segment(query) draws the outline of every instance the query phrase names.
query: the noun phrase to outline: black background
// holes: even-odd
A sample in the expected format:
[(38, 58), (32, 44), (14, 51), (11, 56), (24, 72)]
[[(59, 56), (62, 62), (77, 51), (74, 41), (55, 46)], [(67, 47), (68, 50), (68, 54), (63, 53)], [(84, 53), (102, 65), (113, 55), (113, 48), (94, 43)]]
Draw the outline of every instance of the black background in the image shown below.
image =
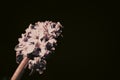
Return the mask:
[(63, 38), (59, 40), (57, 48), (56, 46), (56, 51), (47, 58), (47, 69), (41, 76), (37, 73), (33, 74), (34, 75), (29, 76), (29, 70), (26, 69), (26, 70), (22, 77), (22, 80), (89, 80), (87, 79), (94, 80), (106, 80), (118, 78), (118, 67), (119, 63), (117, 62), (119, 58), (119, 33), (119, 29), (113, 24), (114, 18), (116, 14), (114, 14), (116, 9), (115, 4), (111, 1), (79, 1), (73, 0), (75, 1), (70, 1), (47, 0), (43, 1), (43, 0), (36, 1), (32, 0), (34, 1), (7, 1), (1, 2), (0, 9), (0, 43), (1, 41), (0, 48), (0, 80), (10, 80), (11, 77), (16, 69), (18, 65), (16, 62), (15, 57), (15, 53), (14, 48), (18, 43), (18, 39), (24, 31), (28, 26), (30, 23), (34, 23), (38, 21), (44, 21), (48, 20), (58, 22), (59, 20), (64, 27), (63, 32)]

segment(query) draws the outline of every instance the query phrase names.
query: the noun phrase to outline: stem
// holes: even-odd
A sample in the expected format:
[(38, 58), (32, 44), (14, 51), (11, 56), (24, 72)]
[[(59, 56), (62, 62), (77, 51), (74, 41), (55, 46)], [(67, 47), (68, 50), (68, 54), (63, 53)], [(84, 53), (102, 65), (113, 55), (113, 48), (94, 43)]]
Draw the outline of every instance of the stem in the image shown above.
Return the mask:
[(21, 62), (13, 75), (11, 79), (12, 80), (20, 80), (21, 77), (23, 72), (24, 72), (25, 69), (29, 60), (28, 56), (27, 58), (26, 56)]

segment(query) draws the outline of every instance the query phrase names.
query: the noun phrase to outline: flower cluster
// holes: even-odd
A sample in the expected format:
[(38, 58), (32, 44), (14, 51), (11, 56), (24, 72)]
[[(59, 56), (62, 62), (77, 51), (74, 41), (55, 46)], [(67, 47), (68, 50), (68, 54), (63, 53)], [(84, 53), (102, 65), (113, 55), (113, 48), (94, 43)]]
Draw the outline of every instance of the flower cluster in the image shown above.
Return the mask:
[(20, 63), (23, 58), (26, 57), (30, 58), (29, 62), (28, 63), (28, 68), (32, 70), (36, 70), (37, 71), (41, 74), (45, 68), (46, 62), (44, 58), (46, 54), (47, 55), (54, 50), (55, 50), (55, 45), (57, 44), (57, 40), (56, 40), (59, 35), (60, 37), (61, 31), (62, 33), (61, 27), (62, 29), (62, 25), (58, 22), (57, 23), (50, 21), (46, 21), (44, 22), (39, 22), (35, 23), (35, 25), (30, 24), (28, 28), (24, 31), (27, 33), (22, 34), (22, 37), (18, 39), (19, 43), (15, 48), (16, 52), (16, 59), (17, 63)]

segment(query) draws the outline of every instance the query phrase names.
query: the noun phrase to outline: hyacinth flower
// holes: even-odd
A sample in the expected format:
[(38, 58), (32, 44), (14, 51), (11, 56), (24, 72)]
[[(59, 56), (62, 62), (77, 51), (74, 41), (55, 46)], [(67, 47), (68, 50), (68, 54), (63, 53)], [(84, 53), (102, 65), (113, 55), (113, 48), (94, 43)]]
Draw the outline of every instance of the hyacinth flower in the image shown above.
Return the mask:
[(16, 61), (19, 65), (12, 77), (11, 80), (19, 80), (23, 72), (26, 67), (31, 70), (31, 74), (34, 71), (38, 71), (40, 75), (41, 74), (43, 73), (43, 72), (46, 68), (46, 55), (47, 55), (53, 51), (55, 50), (55, 46), (57, 43), (57, 39), (60, 35), (61, 36), (63, 26), (58, 22), (57, 23), (50, 21), (47, 21), (43, 22), (38, 22), (33, 25), (31, 23), (29, 26), (25, 31), (25, 33), (21, 35), (22, 37), (18, 39), (19, 43), (15, 48), (16, 54)]

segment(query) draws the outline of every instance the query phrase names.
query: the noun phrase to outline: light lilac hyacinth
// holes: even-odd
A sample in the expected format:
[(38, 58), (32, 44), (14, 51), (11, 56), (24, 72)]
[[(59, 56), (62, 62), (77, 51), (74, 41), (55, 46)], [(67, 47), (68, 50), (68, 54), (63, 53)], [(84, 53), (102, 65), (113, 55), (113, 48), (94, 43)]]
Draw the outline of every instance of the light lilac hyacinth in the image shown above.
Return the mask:
[(45, 58), (45, 55), (47, 55), (54, 50), (55, 50), (55, 46), (53, 46), (57, 44), (57, 37), (61, 35), (62, 29), (61, 31), (62, 26), (58, 21), (57, 23), (50, 21), (46, 21), (44, 22), (39, 22), (35, 23), (35, 25), (30, 24), (28, 28), (24, 31), (27, 33), (22, 34), (22, 37), (18, 39), (19, 43), (15, 48), (16, 52), (16, 59), (17, 63), (20, 63), (23, 58), (26, 57), (30, 58), (29, 62), (28, 63), (28, 68), (32, 70), (31, 71), (35, 70), (39, 72), (41, 74), (43, 71), (44, 70), (46, 69), (45, 64), (46, 66), (46, 62), (44, 58)]

